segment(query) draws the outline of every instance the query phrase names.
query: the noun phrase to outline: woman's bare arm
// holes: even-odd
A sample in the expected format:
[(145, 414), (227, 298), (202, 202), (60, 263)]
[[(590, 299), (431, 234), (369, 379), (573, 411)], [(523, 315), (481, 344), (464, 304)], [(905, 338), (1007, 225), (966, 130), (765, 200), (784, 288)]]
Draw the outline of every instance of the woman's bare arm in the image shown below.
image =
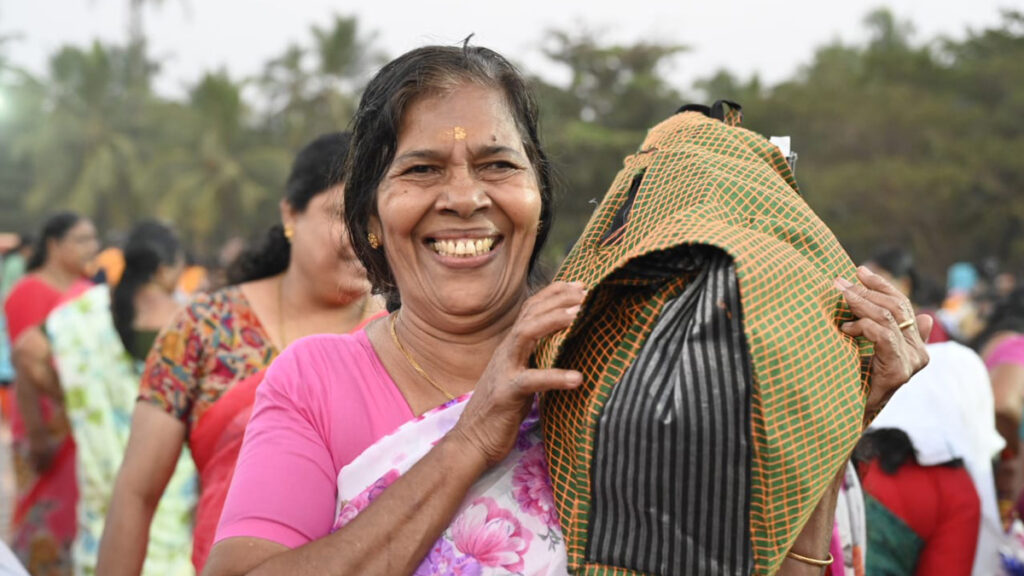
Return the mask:
[[(15, 393), (18, 409), (26, 428), (29, 442), (32, 465), (39, 472), (48, 469), (56, 452), (57, 446), (52, 444), (49, 429), (42, 413), (41, 399), (48, 396), (61, 406), (64, 400), (58, 378), (51, 361), (51, 353), (49, 343), (40, 327), (32, 327), (25, 330), (19, 337), (12, 349), (12, 363), (16, 370)], [(59, 413), (54, 417), (62, 417)]]
[[(858, 277), (864, 285), (853, 286), (848, 282), (836, 281), (857, 320), (844, 324), (842, 328), (847, 335), (864, 337), (875, 345), (875, 354), (872, 360), (870, 388), (865, 407), (866, 420), (870, 421), (885, 405), (892, 394), (929, 362), (925, 344), (932, 327), (932, 319), (926, 315), (915, 315), (910, 302), (889, 283), (863, 266), (858, 271)], [(835, 517), (837, 499), (846, 468), (842, 466), (825, 491), (790, 551), (806, 558), (824, 560), (828, 558)], [(817, 576), (824, 573), (825, 567), (817, 566), (786, 556), (778, 574), (786, 576)], [(901, 323), (912, 319), (913, 323), (901, 328)]]
[(340, 531), (294, 550), (289, 550), (280, 544), (257, 538), (231, 538), (218, 543), (211, 554), (204, 572), (206, 576), (264, 575), (287, 574), (297, 576), (312, 575), (373, 575), (388, 576), (412, 573), (450, 523), (469, 489), (487, 467), (486, 459), (456, 434), (448, 436), (405, 474), (383, 492), (373, 503)]
[(451, 521), (470, 488), (487, 469), (503, 459), (514, 446), (519, 426), (536, 393), (546, 390), (574, 388), (581, 383), (581, 374), (569, 371), (528, 369), (527, 363), (538, 339), (567, 326), (573, 319), (584, 294), (582, 285), (555, 283), (528, 300), (510, 334), (492, 357), (457, 425), (430, 452), (368, 506), (355, 519), (335, 533), (293, 550), (261, 538), (227, 538), (214, 546), (203, 574), (207, 576), (331, 575), (390, 576), (412, 574)]
[[(804, 557), (822, 560), (828, 558), (835, 519), (835, 512), (839, 492), (844, 474), (845, 466), (828, 487), (802, 531), (791, 548), (791, 551)], [(784, 560), (778, 573), (779, 576), (819, 576), (824, 573), (824, 567), (815, 566), (792, 558), (788, 555)]]

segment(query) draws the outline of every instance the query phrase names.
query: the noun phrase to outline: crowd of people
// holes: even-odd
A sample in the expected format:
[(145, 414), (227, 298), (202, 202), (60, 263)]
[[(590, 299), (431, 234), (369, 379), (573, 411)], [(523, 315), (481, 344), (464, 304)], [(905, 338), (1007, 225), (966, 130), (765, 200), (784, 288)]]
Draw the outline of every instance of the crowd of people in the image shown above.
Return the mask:
[[(844, 256), (801, 256), (811, 288), (764, 288), (797, 304), (786, 342), (805, 342), (808, 366), (826, 355), (843, 374), (807, 384), (845, 390), (854, 435), (828, 440), (840, 462), (798, 496), (802, 517), (771, 520), (789, 527), (783, 542), (763, 544), (749, 517), (763, 513), (761, 468), (798, 476), (805, 463), (766, 464), (759, 425), (781, 438), (797, 429), (776, 415), (788, 414), (823, 435), (834, 426), (829, 412), (805, 414), (768, 393), (763, 344), (776, 336), (752, 329), (763, 306), (750, 266), (770, 248), (695, 228), (599, 277), (580, 272), (608, 259), (600, 250), (637, 242), (650, 203), (638, 171), (624, 176), (629, 199), (594, 221), (554, 282), (544, 278), (537, 264), (554, 215), (551, 169), (538, 135), (538, 108), (522, 76), (500, 54), (470, 46), (417, 48), (385, 65), (366, 88), (349, 132), (324, 134), (298, 152), (283, 190), (278, 223), (233, 260), (222, 276), (191, 267), (173, 224), (141, 221), (117, 245), (104, 247), (88, 216), (58, 212), (4, 256), (0, 282), (0, 398), (15, 480), (0, 508), (11, 510), (6, 542), (18, 560), (0, 555), (0, 567), (36, 575), (464, 574), (686, 573), (733, 574), (1024, 574), (1024, 453), (1024, 289), (1015, 289), (1013, 276), (958, 263), (951, 271), (945, 294), (925, 286), (907, 249), (883, 249), (858, 269)], [(569, 338), (558, 361), (545, 365), (537, 347), (572, 329), (573, 338), (596, 338), (615, 323), (622, 303), (642, 293), (631, 312), (660, 318), (638, 333), (646, 348), (621, 365), (649, 366), (640, 378), (619, 366), (620, 383), (593, 416), (594, 472), (590, 540), (581, 545), (548, 457), (559, 438), (557, 403), (600, 390), (579, 345)], [(627, 483), (644, 473), (603, 462), (616, 439), (647, 410), (659, 411), (661, 424), (635, 455), (641, 464), (696, 443), (697, 451), (739, 453), (709, 482), (737, 483), (735, 488), (707, 492), (710, 513), (737, 517), (692, 528), (674, 482)], [(725, 421), (676, 422), (681, 397), (730, 412), (735, 432), (722, 433)], [(639, 544), (601, 546), (602, 530), (649, 517)], [(783, 190), (793, 175), (780, 163), (750, 153), (738, 174), (772, 173)], [(744, 533), (739, 539), (704, 537), (728, 525)]]

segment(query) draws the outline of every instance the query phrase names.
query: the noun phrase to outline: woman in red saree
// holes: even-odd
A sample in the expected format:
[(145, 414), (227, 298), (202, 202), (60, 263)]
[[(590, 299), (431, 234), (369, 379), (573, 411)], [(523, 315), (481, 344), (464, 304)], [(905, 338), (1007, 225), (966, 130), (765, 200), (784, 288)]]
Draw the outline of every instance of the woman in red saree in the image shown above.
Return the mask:
[(230, 480), (260, 372), (291, 342), (309, 334), (351, 331), (378, 312), (380, 304), (370, 296), (364, 269), (342, 239), (348, 236), (336, 217), (341, 206), (344, 175), (335, 170), (348, 150), (348, 134), (336, 133), (322, 136), (305, 147), (296, 158), (280, 205), (282, 224), (272, 227), (265, 241), (242, 257), (228, 273), (233, 285), (211, 294), (198, 294), (156, 339), (143, 372), (139, 400), (133, 416), (131, 436), (115, 487), (100, 547), (97, 573), (107, 575), (138, 575), (142, 569), (151, 517), (186, 441), (201, 477), (192, 559), (198, 573), (202, 571)]
[(40, 327), (51, 310), (64, 301), (77, 295), (90, 285), (85, 276), (89, 264), (99, 250), (94, 224), (77, 214), (67, 212), (54, 215), (45, 223), (34, 255), (28, 266), (29, 273), (13, 288), (4, 305), (11, 339), (16, 376), (12, 428), (17, 489), (17, 500), (13, 519), (11, 547), (32, 574), (46, 576), (71, 574), (69, 553), (75, 530), (75, 505), (77, 497), (74, 445), (63, 409), (63, 394), (49, 360), (49, 345)]

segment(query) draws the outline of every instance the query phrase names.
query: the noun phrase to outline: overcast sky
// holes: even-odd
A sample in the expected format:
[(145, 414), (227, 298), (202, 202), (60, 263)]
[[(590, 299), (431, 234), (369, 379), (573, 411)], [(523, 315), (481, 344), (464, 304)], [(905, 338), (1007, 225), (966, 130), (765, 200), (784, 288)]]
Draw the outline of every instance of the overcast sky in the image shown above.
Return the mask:
[[(163, 6), (146, 10), (146, 28), (153, 53), (164, 67), (157, 88), (166, 94), (179, 94), (205, 70), (226, 67), (235, 78), (255, 74), (268, 59), (278, 54), (291, 42), (308, 42), (310, 25), (327, 20), (333, 12), (356, 15), (366, 30), (378, 33), (378, 46), (391, 56), (425, 43), (453, 43), (475, 32), (474, 43), (491, 47), (534, 70), (553, 77), (558, 71), (543, 68), (539, 45), (545, 29), (587, 26), (611, 41), (630, 42), (645, 39), (689, 45), (692, 51), (679, 58), (671, 71), (673, 83), (682, 88), (722, 67), (745, 76), (757, 71), (769, 84), (785, 78), (810, 59), (814, 48), (838, 38), (850, 42), (864, 39), (862, 19), (869, 10), (887, 4), (899, 18), (913, 21), (918, 41), (944, 35), (961, 38), (969, 28), (978, 29), (998, 22), (1001, 7), (1024, 10), (1024, 0), (794, 0), (770, 2), (759, 0), (719, 0), (702, 2), (679, 0), (593, 0), (585, 2), (549, 0), (516, 0), (512, 2), (436, 0), (383, 0), (354, 3), (326, 0), (163, 0)], [(86, 44), (95, 38), (122, 42), (126, 34), (126, 0), (0, 0), (0, 35), (18, 34), (7, 55), (36, 72), (44, 69), (48, 55), (63, 44)]]

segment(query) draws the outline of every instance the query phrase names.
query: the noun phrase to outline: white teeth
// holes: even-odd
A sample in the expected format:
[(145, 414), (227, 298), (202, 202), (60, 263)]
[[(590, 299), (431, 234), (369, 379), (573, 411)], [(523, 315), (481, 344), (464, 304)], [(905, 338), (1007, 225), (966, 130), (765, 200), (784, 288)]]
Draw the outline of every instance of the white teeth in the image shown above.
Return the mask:
[(490, 251), (494, 244), (494, 238), (485, 238), (481, 239), (439, 240), (433, 242), (432, 247), (436, 253), (446, 256), (455, 256), (470, 257), (484, 254)]

